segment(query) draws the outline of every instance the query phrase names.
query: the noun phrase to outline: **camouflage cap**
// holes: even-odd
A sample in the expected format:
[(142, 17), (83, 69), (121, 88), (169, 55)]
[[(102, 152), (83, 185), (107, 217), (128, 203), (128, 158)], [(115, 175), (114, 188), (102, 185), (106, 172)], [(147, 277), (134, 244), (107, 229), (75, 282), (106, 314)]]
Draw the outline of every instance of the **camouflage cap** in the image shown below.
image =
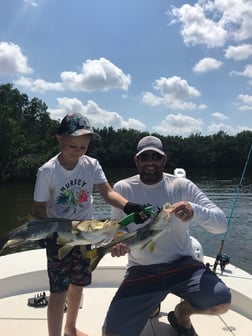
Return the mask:
[(80, 113), (68, 113), (62, 120), (59, 128), (58, 129), (58, 135), (63, 135), (78, 136), (82, 135), (89, 134), (95, 135), (99, 137), (99, 135), (94, 132), (93, 128), (92, 128), (88, 119)]

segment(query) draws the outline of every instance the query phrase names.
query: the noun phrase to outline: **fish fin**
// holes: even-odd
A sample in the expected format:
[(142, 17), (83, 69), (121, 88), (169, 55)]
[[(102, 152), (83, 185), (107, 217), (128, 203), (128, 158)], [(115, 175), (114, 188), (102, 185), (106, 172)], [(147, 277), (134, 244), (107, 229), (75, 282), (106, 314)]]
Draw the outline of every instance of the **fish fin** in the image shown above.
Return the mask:
[[(83, 239), (79, 241), (70, 241), (70, 242), (63, 245), (58, 251), (58, 258), (61, 260), (69, 253), (74, 246), (90, 245), (90, 241), (88, 240), (83, 240)], [(99, 242), (100, 243), (104, 242), (103, 241)], [(57, 242), (58, 244), (58, 239)]]
[(150, 240), (148, 241), (142, 245), (141, 246), (140, 248), (141, 250), (147, 247), (149, 248), (149, 250), (151, 253), (154, 252), (156, 243), (154, 242), (156, 241)]
[(59, 260), (61, 260), (72, 250), (73, 246), (71, 245), (66, 244), (62, 246), (58, 251), (58, 256)]
[(82, 256), (84, 258), (90, 259), (89, 270), (91, 272), (93, 272), (97, 266), (100, 261), (106, 253), (100, 249), (99, 248), (95, 248), (90, 250), (87, 250), (85, 246), (82, 246), (80, 247)]
[(96, 257), (91, 259), (90, 262), (89, 268), (90, 272), (93, 272), (96, 268), (98, 264), (104, 255), (97, 255)]
[(58, 245), (63, 245), (71, 243), (73, 240), (69, 238), (58, 236), (60, 237), (57, 237), (56, 241)]
[(23, 239), (11, 239), (7, 241), (2, 248), (1, 252), (5, 250), (6, 249), (12, 249), (17, 247), (22, 244), (25, 240)]
[(90, 259), (90, 263), (89, 268), (90, 272), (93, 272), (96, 268), (100, 261), (104, 256), (107, 253), (102, 249), (98, 248), (94, 250), (96, 250), (96, 256), (95, 256)]
[(155, 249), (156, 242), (155, 241), (151, 241), (148, 247), (150, 252), (153, 253)]
[(148, 246), (151, 242), (151, 240), (148, 241), (141, 245), (140, 249), (142, 250), (143, 249)]

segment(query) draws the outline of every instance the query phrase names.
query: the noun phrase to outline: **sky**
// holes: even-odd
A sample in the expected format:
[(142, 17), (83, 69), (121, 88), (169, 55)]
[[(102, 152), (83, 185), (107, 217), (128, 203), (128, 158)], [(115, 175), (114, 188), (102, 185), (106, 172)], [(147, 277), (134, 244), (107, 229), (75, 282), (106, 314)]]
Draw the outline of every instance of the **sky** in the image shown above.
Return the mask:
[(163, 0), (2, 0), (0, 4), (0, 84), (12, 83), (14, 88), (28, 95), (29, 99), (37, 97), (47, 104), (51, 119), (61, 120), (68, 112), (81, 112), (86, 115), (95, 128), (108, 127), (134, 129), (165, 135), (187, 137), (192, 134), (211, 135), (223, 131), (231, 136), (246, 130), (252, 131), (252, 0), (201, 0), (195, 1)]

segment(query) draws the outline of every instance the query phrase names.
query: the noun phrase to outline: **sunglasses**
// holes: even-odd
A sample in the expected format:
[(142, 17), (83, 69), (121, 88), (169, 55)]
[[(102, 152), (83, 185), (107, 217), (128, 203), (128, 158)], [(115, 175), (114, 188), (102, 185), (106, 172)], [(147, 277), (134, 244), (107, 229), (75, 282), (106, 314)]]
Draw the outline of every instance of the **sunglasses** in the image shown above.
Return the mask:
[(158, 153), (154, 152), (155, 153), (143, 153), (138, 156), (138, 160), (143, 161), (141, 162), (154, 161), (161, 161), (164, 156)]

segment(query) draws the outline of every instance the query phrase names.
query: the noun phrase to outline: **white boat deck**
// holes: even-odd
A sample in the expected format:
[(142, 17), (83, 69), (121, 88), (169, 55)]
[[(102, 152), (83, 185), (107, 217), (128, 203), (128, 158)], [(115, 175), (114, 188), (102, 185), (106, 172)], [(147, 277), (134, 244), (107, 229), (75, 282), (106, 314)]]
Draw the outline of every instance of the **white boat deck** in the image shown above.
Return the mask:
[[(46, 259), (44, 250), (35, 250), (11, 255), (4, 257), (0, 257), (0, 327), (1, 335), (7, 336), (47, 336), (47, 307), (35, 308), (27, 305), (28, 298), (33, 297), (37, 292), (45, 291), (49, 296), (46, 269)], [(233, 295), (232, 310), (220, 316), (214, 316), (196, 315), (192, 317), (192, 323), (200, 336), (252, 336), (252, 276), (231, 265), (227, 265), (222, 278), (231, 288)], [(101, 328), (107, 308), (123, 276), (126, 259), (125, 257), (115, 258), (106, 255), (99, 264), (98, 268), (94, 271), (92, 285), (84, 289), (84, 295), (83, 304), (79, 311), (77, 327), (92, 336), (101, 336)], [(167, 313), (179, 302), (179, 298), (169, 294), (161, 306), (161, 311), (158, 317), (149, 320), (140, 336), (176, 336), (177, 334), (167, 320)], [(206, 259), (212, 263), (212, 259)]]

